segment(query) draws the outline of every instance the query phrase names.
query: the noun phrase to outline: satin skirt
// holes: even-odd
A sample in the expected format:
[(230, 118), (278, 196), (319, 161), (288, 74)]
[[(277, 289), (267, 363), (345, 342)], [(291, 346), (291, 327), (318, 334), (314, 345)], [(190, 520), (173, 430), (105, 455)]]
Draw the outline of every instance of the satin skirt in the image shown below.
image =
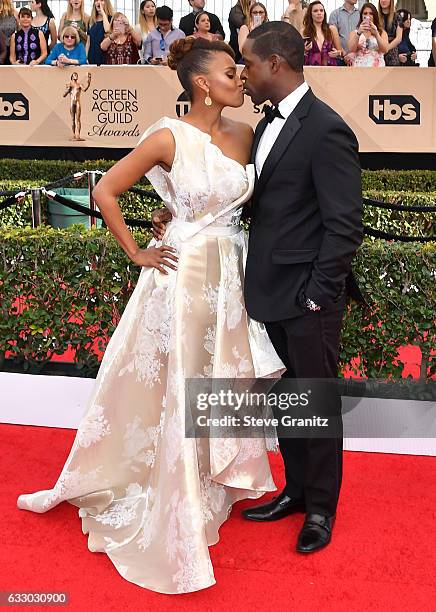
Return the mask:
[(262, 376), (279, 377), (284, 369), (262, 325), (248, 319), (243, 302), (243, 276), (247, 241), (245, 233), (238, 228), (225, 231), (209, 228), (183, 241), (178, 229), (174, 223), (166, 235), (166, 243), (176, 245), (179, 256), (178, 269), (166, 276), (151, 268), (143, 268), (136, 287), (105, 352), (92, 394), (65, 464), (54, 488), (20, 496), (17, 502), (18, 508), (44, 513), (65, 500), (77, 507), (90, 552), (105, 552), (125, 579), (142, 587), (163, 593), (186, 593), (209, 587), (215, 583), (208, 547), (219, 540), (218, 529), (228, 517), (234, 502), (248, 498), (254, 499), (276, 489), (269, 468), (266, 439), (195, 439), (185, 437), (185, 379), (197, 377), (250, 378)]

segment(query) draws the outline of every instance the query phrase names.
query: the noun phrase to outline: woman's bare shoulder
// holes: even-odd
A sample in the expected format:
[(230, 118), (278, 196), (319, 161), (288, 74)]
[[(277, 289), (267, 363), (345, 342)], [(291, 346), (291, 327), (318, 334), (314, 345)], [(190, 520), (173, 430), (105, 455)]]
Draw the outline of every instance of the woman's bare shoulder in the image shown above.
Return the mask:
[(225, 128), (228, 134), (235, 138), (244, 142), (248, 142), (250, 146), (254, 136), (254, 132), (252, 127), (248, 123), (240, 122), (226, 118), (225, 121)]

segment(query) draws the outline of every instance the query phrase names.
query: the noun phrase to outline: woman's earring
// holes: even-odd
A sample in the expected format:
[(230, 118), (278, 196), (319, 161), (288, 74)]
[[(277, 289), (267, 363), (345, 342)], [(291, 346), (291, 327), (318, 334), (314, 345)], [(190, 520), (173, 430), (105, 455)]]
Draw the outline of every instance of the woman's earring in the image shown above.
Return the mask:
[(210, 107), (212, 104), (212, 99), (211, 99), (209, 94), (209, 90), (208, 89), (204, 102), (206, 106)]

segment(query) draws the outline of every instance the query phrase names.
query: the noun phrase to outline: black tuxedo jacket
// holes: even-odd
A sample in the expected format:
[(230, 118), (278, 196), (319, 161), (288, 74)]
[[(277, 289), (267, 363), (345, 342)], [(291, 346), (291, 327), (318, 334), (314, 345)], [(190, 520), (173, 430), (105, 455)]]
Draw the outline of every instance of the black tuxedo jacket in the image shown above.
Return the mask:
[[(195, 21), (196, 13), (192, 12), (180, 18), (179, 29), (185, 33), (186, 36), (192, 35), (194, 33)], [(225, 33), (222, 25), (219, 18), (215, 14), (205, 11), (208, 15), (210, 20), (210, 33), (215, 34), (220, 34), (225, 40)]]
[[(309, 89), (286, 121), (256, 181), (251, 207), (251, 220), (245, 276), (245, 300), (248, 313), (253, 319), (264, 322), (272, 322), (300, 316), (306, 310), (300, 305), (299, 298), (302, 292), (326, 309), (332, 309), (351, 283), (351, 261), (363, 238), (362, 213), (361, 172), (358, 154), (358, 145), (355, 135), (338, 114), (320, 100)], [(253, 164), (261, 136), (267, 125), (265, 117), (256, 127), (252, 156)]]

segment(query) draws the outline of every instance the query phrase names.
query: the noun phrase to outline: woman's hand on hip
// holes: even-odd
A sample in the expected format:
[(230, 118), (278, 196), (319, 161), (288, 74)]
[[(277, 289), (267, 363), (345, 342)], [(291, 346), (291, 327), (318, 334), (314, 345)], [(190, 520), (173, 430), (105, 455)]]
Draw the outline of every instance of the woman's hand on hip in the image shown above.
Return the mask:
[(150, 247), (146, 249), (139, 249), (132, 258), (132, 261), (136, 264), (145, 267), (154, 267), (164, 274), (168, 274), (168, 272), (164, 266), (177, 271), (177, 267), (170, 262), (173, 261), (177, 264), (178, 258), (173, 253), (177, 252), (174, 248), (167, 245), (163, 245), (159, 247)]

